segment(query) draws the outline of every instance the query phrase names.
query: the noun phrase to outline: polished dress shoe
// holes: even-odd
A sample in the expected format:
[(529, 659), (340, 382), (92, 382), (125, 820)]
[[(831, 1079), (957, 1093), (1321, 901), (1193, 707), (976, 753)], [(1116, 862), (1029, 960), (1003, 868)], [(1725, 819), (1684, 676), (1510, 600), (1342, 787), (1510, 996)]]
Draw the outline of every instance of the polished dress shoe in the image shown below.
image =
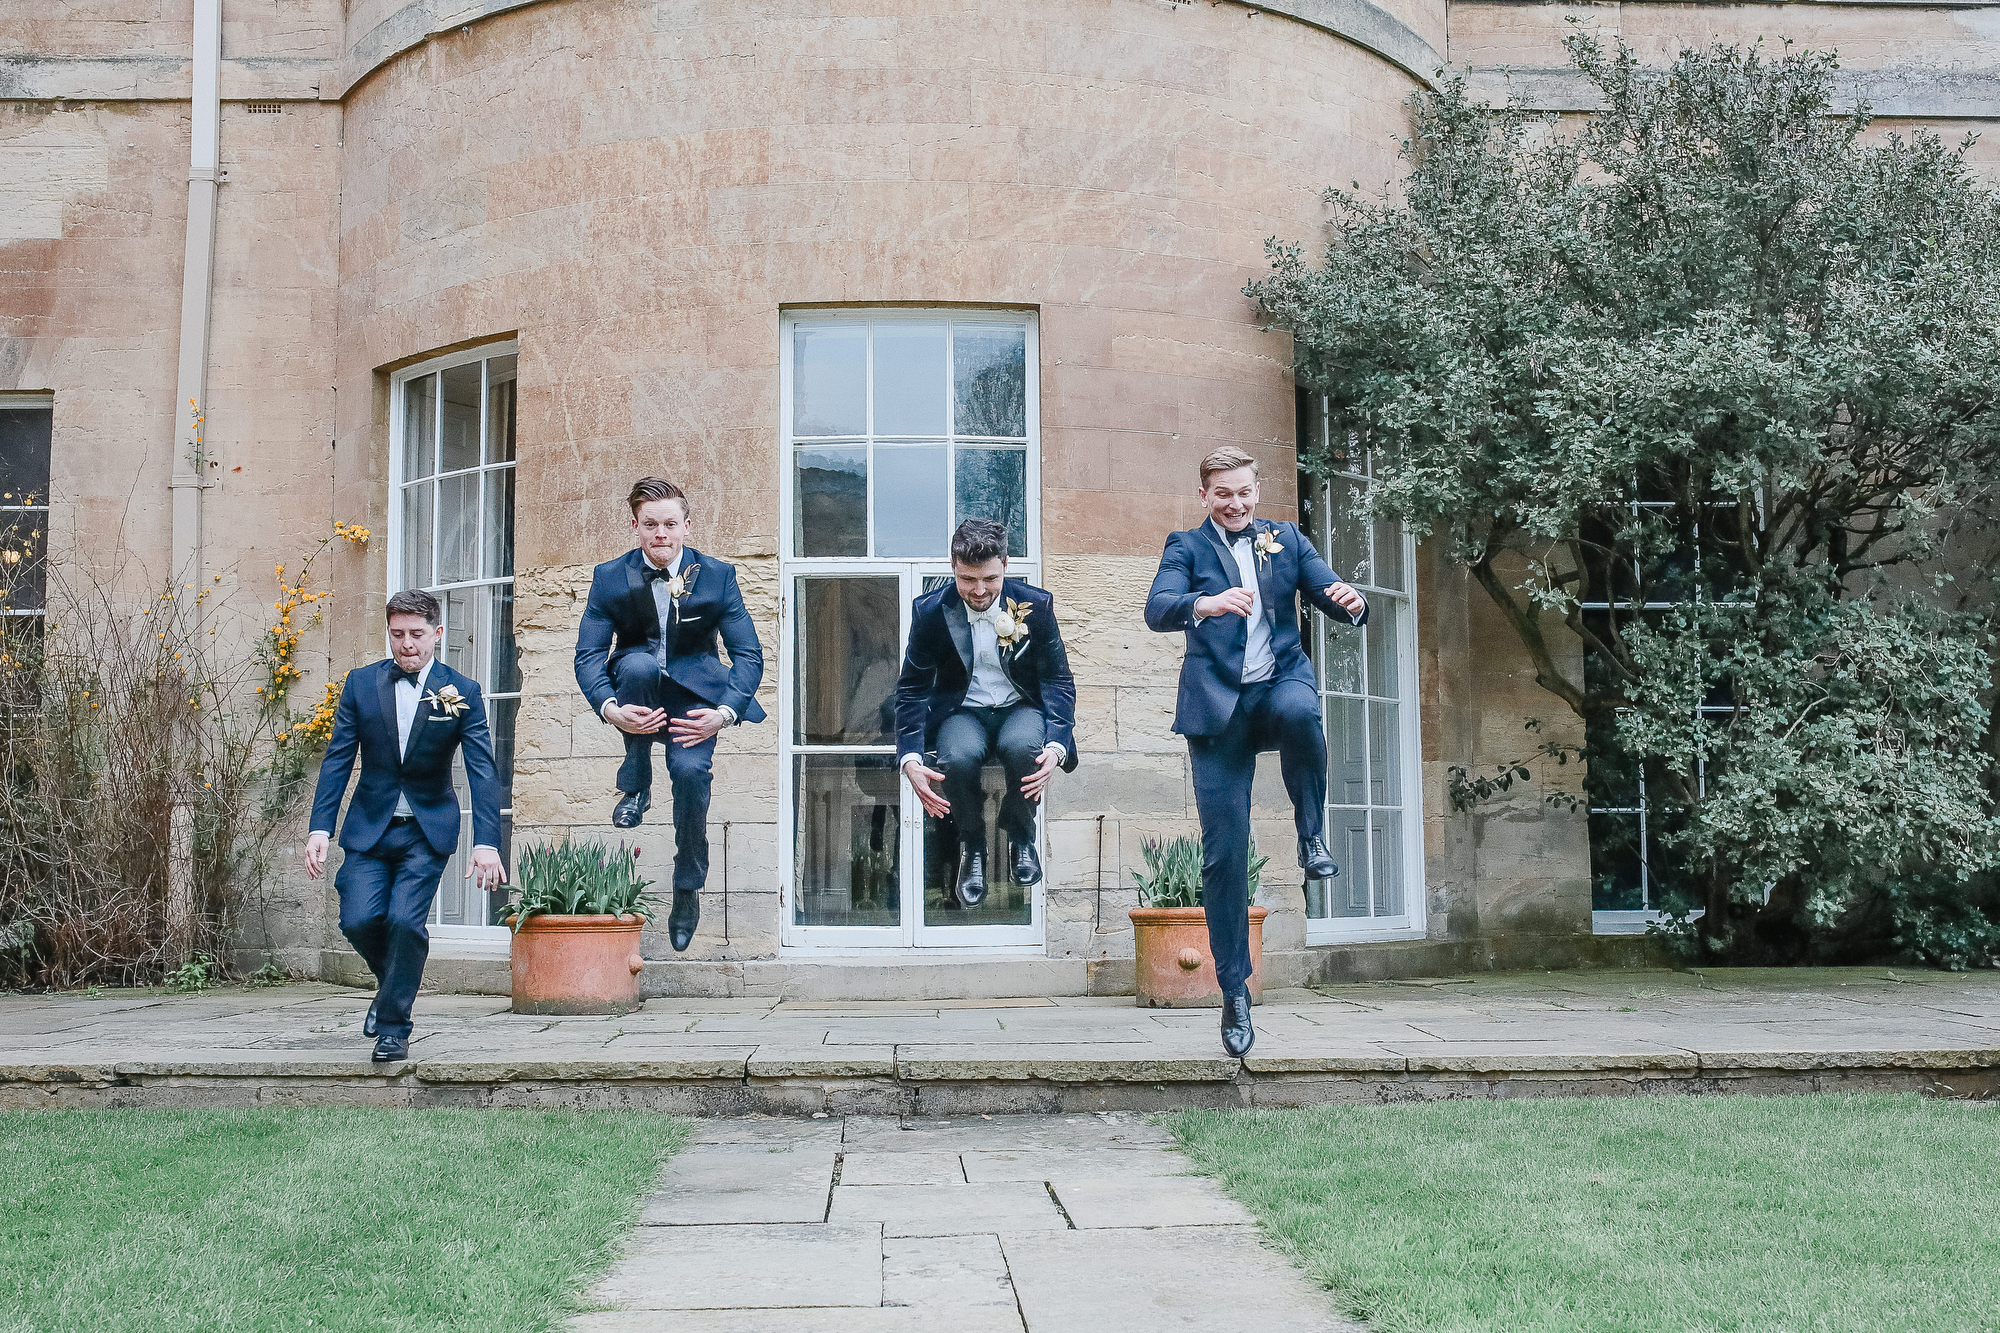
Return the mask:
[(956, 889), (960, 903), (967, 908), (976, 907), (984, 900), (987, 890), (984, 865), (985, 852), (981, 851), (971, 851), (963, 854)]
[(673, 903), (668, 919), (670, 942), (675, 952), (684, 952), (690, 945), (700, 917), (699, 890), (676, 890), (673, 896)]
[(1016, 883), (1025, 886), (1030, 886), (1040, 881), (1042, 877), (1042, 870), (1037, 853), (1032, 842), (1014, 844), (1013, 877)]
[(1298, 863), (1307, 879), (1328, 879), (1338, 876), (1339, 870), (1322, 838), (1316, 836), (1308, 838), (1300, 838), (1298, 842)]
[(372, 1038), (377, 1036), (377, 1011), (379, 1003), (379, 997), (372, 999), (364, 1019), (363, 1030), (364, 1036)]
[(372, 1063), (388, 1063), (402, 1061), (408, 1059), (408, 1039), (385, 1034), (377, 1038), (371, 1057)]
[(1251, 1018), (1251, 1000), (1247, 989), (1224, 996), (1220, 1027), (1222, 1043), (1228, 1055), (1239, 1058), (1245, 1055), (1254, 1044), (1255, 1036)]
[(644, 814), (650, 807), (650, 791), (642, 791), (628, 795), (624, 794), (614, 806), (611, 818), (613, 826), (620, 829), (630, 829), (640, 825)]

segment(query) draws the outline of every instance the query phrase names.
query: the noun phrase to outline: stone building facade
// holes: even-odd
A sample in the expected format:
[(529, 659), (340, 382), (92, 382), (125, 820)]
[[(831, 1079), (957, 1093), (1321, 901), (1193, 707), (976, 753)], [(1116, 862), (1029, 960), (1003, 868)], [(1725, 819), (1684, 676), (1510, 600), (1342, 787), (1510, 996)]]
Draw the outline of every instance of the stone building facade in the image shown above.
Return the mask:
[[(374, 530), (366, 550), (333, 547), (317, 567), (334, 598), (309, 640), (309, 687), (380, 655), (384, 596), (420, 584), (449, 595), (453, 660), (485, 681), (509, 739), (515, 841), (606, 829), (620, 744), (574, 687), (569, 659), (591, 567), (630, 546), (622, 494), (644, 472), (679, 478), (696, 501), (695, 547), (736, 564), (766, 653), (765, 724), (726, 732), (719, 750), (704, 928), (685, 957), (648, 936), (652, 990), (818, 996), (1123, 993), (1131, 986), (1130, 879), (1144, 839), (1194, 831), (1184, 744), (1169, 731), (1180, 642), (1146, 632), (1139, 611), (1166, 532), (1194, 524), (1196, 460), (1228, 442), (1264, 463), (1269, 517), (1300, 517), (1375, 589), (1379, 632), (1319, 643), (1335, 740), (1334, 841), (1351, 874), (1309, 896), (1289, 863), (1290, 823), (1274, 768), (1258, 786), (1269, 982), (1629, 959), (1634, 943), (1596, 933), (1586, 820), (1524, 795), (1468, 817), (1448, 813), (1443, 772), (1513, 754), (1524, 716), (1560, 717), (1489, 605), (1429, 551), (1342, 517), (1366, 477), (1302, 498), (1292, 464), (1313, 415), (1241, 288), (1264, 269), (1264, 239), (1315, 236), (1328, 183), (1393, 179), (1406, 97), (1452, 65), (1497, 101), (1587, 110), (1558, 45), (1573, 18), (1664, 58), (1686, 42), (1785, 38), (1840, 50), (1846, 75), (1894, 127), (1982, 128), (2000, 113), (1995, 6), (1957, 3), (1549, 4), (1493, 0), (1045, 0), (963, 9), (892, 0), (0, 0), (0, 411), (47, 414), (54, 555), (136, 586), (194, 574), (254, 632), (275, 580), (340, 519)], [(999, 513), (1018, 531), (1017, 569), (1055, 592), (1078, 682), (1081, 767), (1049, 799), (1043, 889), (968, 920), (925, 889), (936, 836), (881, 771), (875, 714), (896, 647), (884, 620), (944, 567), (938, 532), (972, 511)], [(294, 968), (352, 977), (326, 892), (288, 872), (254, 942)], [(504, 939), (447, 875), (432, 976), (470, 986), (504, 983)], [(663, 876), (670, 839), (656, 821), (640, 830), (641, 860)]]

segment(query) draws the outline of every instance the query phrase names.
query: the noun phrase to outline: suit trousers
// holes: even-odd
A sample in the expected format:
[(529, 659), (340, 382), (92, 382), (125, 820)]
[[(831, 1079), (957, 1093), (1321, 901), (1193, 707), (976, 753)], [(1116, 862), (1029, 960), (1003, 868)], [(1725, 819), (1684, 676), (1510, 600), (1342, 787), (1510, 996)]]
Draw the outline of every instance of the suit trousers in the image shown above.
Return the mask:
[(1216, 735), (1187, 737), (1203, 844), (1203, 904), (1220, 986), (1226, 996), (1246, 987), (1252, 968), (1249, 952), (1248, 879), (1251, 793), (1259, 751), (1278, 750), (1283, 780), (1294, 807), (1296, 832), (1300, 838), (1321, 836), (1324, 818), (1327, 753), (1316, 688), (1306, 681), (1283, 679), (1244, 686), (1227, 727)]
[(408, 1040), (412, 1028), (411, 1010), (428, 956), (427, 917), (448, 857), (434, 850), (417, 824), (392, 824), (370, 850), (345, 854), (335, 881), (340, 907), (340, 930), (377, 979), (377, 1034)]
[[(670, 779), (676, 848), (673, 882), (675, 892), (697, 891), (704, 886), (709, 866), (708, 822), (715, 737), (694, 746), (681, 746), (665, 727), (649, 736), (623, 733), (626, 753), (617, 781), (619, 791), (627, 793), (649, 791), (653, 785), (652, 750), (655, 742), (663, 746)], [(619, 703), (665, 709), (671, 718), (713, 706), (659, 671), (657, 660), (647, 653), (628, 653), (614, 664), (612, 673)]]
[(982, 779), (985, 762), (997, 755), (1004, 769), (1006, 786), (999, 808), (999, 826), (1020, 843), (1032, 842), (1035, 834), (1035, 804), (1021, 793), (1021, 780), (1033, 771), (1046, 744), (1045, 721), (1039, 708), (1024, 701), (998, 707), (962, 706), (940, 724), (936, 738), (938, 766), (946, 775), (943, 787), (962, 853), (986, 850), (985, 796)]

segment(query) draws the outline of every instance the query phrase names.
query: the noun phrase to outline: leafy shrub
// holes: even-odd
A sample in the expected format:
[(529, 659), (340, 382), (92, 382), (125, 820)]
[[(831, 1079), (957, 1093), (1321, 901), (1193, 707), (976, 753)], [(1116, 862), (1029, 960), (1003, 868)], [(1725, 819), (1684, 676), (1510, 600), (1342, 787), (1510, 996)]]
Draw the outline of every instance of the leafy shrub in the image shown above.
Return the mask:
[[(1141, 852), (1149, 873), (1133, 870), (1142, 905), (1149, 908), (1202, 907), (1203, 849), (1199, 839), (1184, 836), (1167, 841), (1149, 838), (1142, 841)], [(1250, 843), (1248, 873), (1249, 897), (1254, 900), (1260, 883), (1261, 873), (1269, 858), (1258, 853), (1253, 837)]]
[(645, 891), (653, 882), (639, 877), (635, 866), (639, 848), (626, 848), (622, 842), (615, 851), (596, 839), (577, 841), (565, 840), (559, 843), (533, 845), (522, 850), (517, 857), (513, 928), (516, 932), (533, 915), (620, 915), (639, 913), (657, 900)]

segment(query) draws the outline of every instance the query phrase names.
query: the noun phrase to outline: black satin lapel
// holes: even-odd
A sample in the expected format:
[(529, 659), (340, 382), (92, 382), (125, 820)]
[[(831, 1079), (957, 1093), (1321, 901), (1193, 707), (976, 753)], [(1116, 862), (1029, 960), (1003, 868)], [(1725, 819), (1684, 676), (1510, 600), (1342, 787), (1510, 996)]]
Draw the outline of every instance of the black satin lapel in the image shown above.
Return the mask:
[[(391, 739), (397, 739), (397, 716), (394, 693), (394, 686), (396, 670), (392, 659), (379, 673), (376, 697), (376, 706), (382, 723)], [(391, 753), (395, 755), (400, 766), (403, 747), (399, 743), (391, 747)]]
[[(1256, 560), (1259, 590), (1264, 615), (1267, 621), (1275, 622), (1276, 611), (1272, 584), (1278, 559), (1284, 552), (1280, 551)], [(1275, 531), (1266, 525), (1254, 525), (1259, 533), (1268, 532), (1275, 538)]]
[[(658, 616), (648, 582), (644, 576), (645, 560), (643, 554), (635, 550), (626, 563), (628, 594), (632, 601), (634, 614), (640, 618), (640, 623), (657, 627)], [(645, 635), (650, 641), (656, 630)]]
[(1215, 561), (1226, 587), (1236, 587), (1239, 573), (1232, 553), (1227, 545), (1218, 534), (1213, 522), (1205, 521), (1199, 528), (1206, 540), (1205, 546)]
[(941, 608), (945, 620), (963, 664), (969, 681), (973, 668), (973, 645), (970, 631), (968, 610), (960, 599), (953, 597), (945, 600)]

